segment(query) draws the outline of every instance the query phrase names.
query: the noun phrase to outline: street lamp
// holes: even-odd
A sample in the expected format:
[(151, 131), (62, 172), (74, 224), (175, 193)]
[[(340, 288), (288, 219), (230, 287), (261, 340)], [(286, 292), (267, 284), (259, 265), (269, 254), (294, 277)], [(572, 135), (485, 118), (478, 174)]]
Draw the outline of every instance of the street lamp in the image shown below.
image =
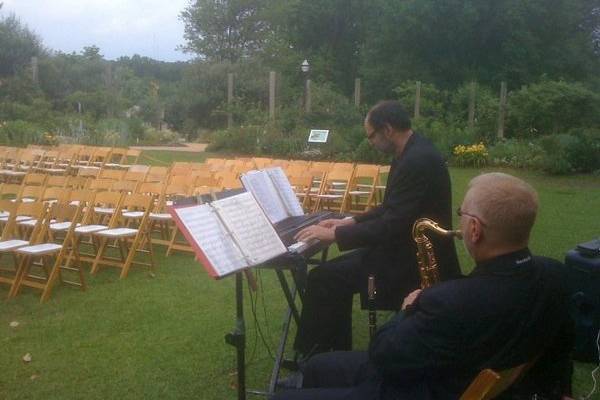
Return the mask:
[(310, 112), (310, 103), (309, 88), (310, 82), (308, 78), (309, 76), (310, 66), (309, 61), (305, 59), (302, 63), (300, 67), (305, 77), (304, 94), (304, 108), (306, 113)]

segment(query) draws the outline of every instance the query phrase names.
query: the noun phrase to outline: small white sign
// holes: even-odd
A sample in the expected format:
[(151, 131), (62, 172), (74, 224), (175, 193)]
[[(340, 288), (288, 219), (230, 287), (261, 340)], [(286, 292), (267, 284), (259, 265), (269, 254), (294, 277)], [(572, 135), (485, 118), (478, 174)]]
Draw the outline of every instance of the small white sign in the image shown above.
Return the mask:
[(312, 129), (309, 134), (308, 141), (310, 143), (326, 143), (328, 139), (329, 131), (330, 130), (324, 130)]

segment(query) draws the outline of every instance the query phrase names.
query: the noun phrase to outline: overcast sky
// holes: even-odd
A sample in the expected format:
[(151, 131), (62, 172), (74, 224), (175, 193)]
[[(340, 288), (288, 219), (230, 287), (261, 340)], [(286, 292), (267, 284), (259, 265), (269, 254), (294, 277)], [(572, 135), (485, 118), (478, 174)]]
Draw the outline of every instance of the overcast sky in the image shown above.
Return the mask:
[(49, 48), (69, 53), (74, 51), (79, 53), (84, 46), (97, 45), (101, 50), (101, 54), (110, 59), (137, 54), (164, 61), (188, 60), (192, 57), (174, 49), (183, 43), (183, 23), (178, 18), (179, 14), (188, 4), (190, 0), (0, 0), (4, 5), (0, 11), (3, 16), (13, 13), (25, 24), (42, 38), (44, 45)]

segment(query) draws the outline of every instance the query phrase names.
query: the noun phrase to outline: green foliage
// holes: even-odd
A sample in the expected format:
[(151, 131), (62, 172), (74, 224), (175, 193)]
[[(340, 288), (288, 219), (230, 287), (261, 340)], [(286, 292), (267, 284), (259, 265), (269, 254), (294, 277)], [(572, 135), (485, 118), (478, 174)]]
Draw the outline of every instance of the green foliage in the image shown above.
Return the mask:
[(511, 92), (509, 100), (509, 111), (507, 125), (507, 129), (514, 137), (532, 137), (543, 135), (561, 133), (573, 128), (600, 126), (600, 93), (592, 90), (578, 82), (552, 81), (544, 79), (540, 82), (526, 86), (515, 92)]
[(222, 130), (214, 132), (211, 144), (207, 147), (207, 151), (214, 151), (233, 150), (241, 154), (252, 154), (256, 152), (257, 146), (257, 139), (262, 128), (255, 126), (247, 126), (245, 127), (234, 128), (227, 130)]
[(31, 62), (31, 57), (38, 56), (44, 53), (39, 37), (25, 25), (14, 15), (6, 17), (0, 17), (0, 77), (14, 75)]
[(577, 136), (573, 134), (563, 134), (547, 136), (541, 138), (540, 143), (546, 154), (543, 166), (544, 170), (552, 174), (563, 174), (592, 172), (600, 170), (600, 131), (589, 132), (581, 133)]
[(19, 120), (15, 120), (13, 121), (8, 121), (0, 125), (0, 140), (2, 144), (14, 146), (25, 146), (29, 144), (36, 144), (40, 142), (45, 129), (36, 124), (27, 121)]
[(543, 148), (537, 142), (517, 139), (506, 139), (508, 140), (499, 141), (489, 148), (491, 164), (498, 166), (517, 168), (537, 169), (541, 169), (546, 158), (546, 154)]

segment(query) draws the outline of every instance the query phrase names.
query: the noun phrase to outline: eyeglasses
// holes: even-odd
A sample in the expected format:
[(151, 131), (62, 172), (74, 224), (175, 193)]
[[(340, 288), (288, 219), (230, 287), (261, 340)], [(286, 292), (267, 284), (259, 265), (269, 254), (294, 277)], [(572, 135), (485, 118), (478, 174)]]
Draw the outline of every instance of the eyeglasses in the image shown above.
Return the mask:
[(460, 217), (464, 216), (463, 215), (471, 217), (477, 220), (482, 226), (486, 226), (486, 225), (481, 218), (475, 215), (462, 211), (460, 207), (456, 210), (457, 215)]
[(370, 141), (375, 137), (378, 132), (378, 131), (376, 128), (375, 130), (371, 131), (373, 132), (367, 133), (367, 139)]

